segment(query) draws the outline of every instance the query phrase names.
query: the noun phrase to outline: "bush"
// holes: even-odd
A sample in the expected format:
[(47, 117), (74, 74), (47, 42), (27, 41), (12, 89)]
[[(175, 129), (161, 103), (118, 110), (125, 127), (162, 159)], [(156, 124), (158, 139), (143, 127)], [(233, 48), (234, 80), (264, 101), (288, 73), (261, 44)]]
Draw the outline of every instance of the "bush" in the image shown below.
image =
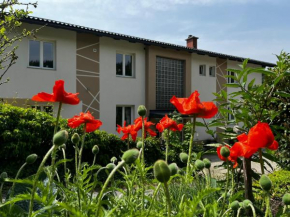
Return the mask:
[(285, 193), (286, 193), (290, 192), (290, 178), (289, 180), (290, 175), (290, 171), (284, 170), (282, 170), (284, 169), (273, 172), (273, 173), (268, 175), (272, 182), (272, 187), (273, 185), (272, 192), (272, 197), (278, 198), (281, 199)]
[[(40, 112), (34, 109), (28, 108), (22, 108), (6, 104), (0, 104), (0, 142), (1, 146), (0, 153), (0, 171), (6, 171), (10, 177), (16, 174), (20, 166), (24, 163), (27, 156), (35, 152), (39, 157), (37, 161), (28, 167), (27, 166), (21, 176), (27, 176), (35, 173), (41, 160), (52, 145), (52, 138), (56, 119), (50, 115), (44, 112)], [(93, 159), (92, 149), (94, 145), (98, 145), (100, 150), (97, 156), (96, 163), (104, 166), (109, 163), (112, 156), (114, 156), (120, 159), (124, 151), (127, 150), (127, 144), (116, 135), (107, 133), (99, 130), (92, 133), (87, 133), (83, 153), (83, 162), (92, 163)], [(147, 137), (145, 141), (146, 146), (145, 150), (146, 162), (149, 166), (157, 160), (163, 157), (162, 147), (158, 138)], [(60, 119), (60, 127), (68, 130), (69, 135), (69, 139), (66, 144), (66, 155), (67, 159), (73, 159), (75, 153), (70, 137), (76, 132), (82, 135), (82, 131), (81, 128), (73, 129), (67, 127), (67, 119)], [(131, 148), (136, 147), (135, 143), (131, 140), (130, 145)], [(62, 153), (58, 151), (58, 158), (62, 160)], [(74, 167), (68, 163), (68, 167), (74, 172)]]

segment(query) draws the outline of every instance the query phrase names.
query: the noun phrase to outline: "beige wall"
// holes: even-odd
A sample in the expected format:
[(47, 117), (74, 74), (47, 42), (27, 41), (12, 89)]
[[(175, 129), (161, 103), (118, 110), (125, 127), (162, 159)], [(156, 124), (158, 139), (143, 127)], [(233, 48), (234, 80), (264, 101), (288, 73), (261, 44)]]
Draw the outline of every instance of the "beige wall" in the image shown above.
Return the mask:
[(156, 108), (156, 58), (157, 56), (167, 58), (182, 60), (185, 62), (185, 68), (184, 66), (185, 71), (184, 76), (185, 74), (184, 83), (184, 89), (185, 97), (189, 96), (191, 92), (191, 57), (190, 53), (186, 52), (169, 49), (162, 48), (153, 46), (146, 46), (146, 89), (145, 87), (146, 92), (145, 97), (146, 95), (146, 99), (145, 99), (147, 110), (155, 110)]

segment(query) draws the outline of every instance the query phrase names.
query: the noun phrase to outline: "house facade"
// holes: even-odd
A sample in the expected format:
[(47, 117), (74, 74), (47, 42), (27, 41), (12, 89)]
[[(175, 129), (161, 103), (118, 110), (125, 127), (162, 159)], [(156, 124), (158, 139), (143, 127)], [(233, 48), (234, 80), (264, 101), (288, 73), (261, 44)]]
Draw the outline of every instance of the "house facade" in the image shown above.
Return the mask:
[[(116, 133), (116, 124), (122, 124), (125, 119), (127, 123), (132, 123), (134, 119), (138, 117), (137, 110), (138, 106), (143, 104), (147, 107), (149, 118), (157, 120), (165, 114), (174, 110), (169, 101), (172, 96), (187, 97), (195, 90), (199, 91), (201, 101), (212, 101), (214, 97), (213, 92), (219, 92), (223, 89), (229, 93), (233, 92), (235, 88), (225, 88), (224, 84), (231, 81), (223, 77), (227, 73), (227, 68), (239, 68), (238, 66), (244, 59), (242, 58), (198, 49), (198, 38), (190, 35), (186, 40), (186, 46), (182, 46), (125, 35), (34, 17), (27, 17), (23, 22), (23, 28), (30, 29), (42, 28), (37, 32), (36, 38), (26, 38), (19, 42), (17, 53), (19, 57), (16, 64), (9, 69), (7, 75), (10, 79), (9, 83), (1, 86), (1, 98), (5, 101), (26, 107), (30, 106), (45, 111), (56, 111), (53, 105), (30, 101), (31, 97), (39, 92), (51, 92), (55, 81), (61, 79), (65, 81), (65, 90), (73, 93), (78, 92), (81, 102), (78, 106), (64, 105), (62, 115), (65, 119), (82, 112), (90, 111), (97, 118), (103, 122), (101, 129), (111, 133)], [(274, 66), (274, 64), (250, 59), (249, 66), (254, 67)], [(202, 140), (208, 138), (203, 129), (198, 129), (198, 139)], [(261, 74), (251, 74), (249, 79), (256, 78), (257, 83), (261, 82)]]

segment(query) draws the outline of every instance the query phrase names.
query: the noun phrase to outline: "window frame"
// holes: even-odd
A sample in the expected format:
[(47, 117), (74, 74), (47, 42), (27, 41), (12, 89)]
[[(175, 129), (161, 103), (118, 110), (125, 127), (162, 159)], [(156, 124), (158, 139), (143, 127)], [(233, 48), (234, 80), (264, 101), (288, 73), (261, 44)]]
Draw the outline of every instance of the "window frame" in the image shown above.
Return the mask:
[[(56, 70), (56, 41), (41, 39), (37, 40), (33, 40), (29, 39), (28, 42), (28, 55), (27, 68), (41, 69), (48, 70)], [(31, 66), (29, 65), (30, 57), (30, 41), (36, 41), (40, 42), (40, 66)], [(48, 43), (52, 43), (53, 45), (53, 68), (43, 67), (43, 54), (44, 56), (43, 49), (43, 45), (45, 42)]]
[[(34, 105), (27, 105), (28, 108), (34, 109), (38, 111), (47, 113), (48, 114), (53, 114), (54, 112), (54, 106), (52, 105), (41, 105), (38, 104)], [(51, 112), (46, 111), (46, 107), (50, 107), (51, 108)]]
[[(214, 66), (209, 66), (209, 77), (216, 77), (216, 67)], [(215, 74), (211, 75), (211, 71), (212, 67), (214, 69), (214, 73)]]
[[(123, 124), (125, 120), (125, 109), (126, 107), (130, 107), (131, 109), (131, 123), (129, 124), (133, 124), (134, 120), (134, 105), (116, 105), (116, 111), (117, 109), (117, 107), (121, 107), (122, 109), (122, 118), (121, 125), (123, 128)], [(116, 113), (115, 120), (116, 126), (117, 128), (117, 112)], [(128, 125), (127, 121), (126, 124), (127, 125)]]
[[(199, 65), (199, 75), (202, 76), (206, 76), (206, 64), (203, 64)], [(203, 67), (203, 73), (201, 73), (201, 67)]]
[[(135, 55), (132, 53), (122, 51), (118, 51), (117, 49), (115, 56), (115, 71), (116, 77), (122, 77), (131, 78), (135, 78)], [(130, 76), (126, 75), (125, 63), (126, 59), (126, 55), (130, 55), (132, 58), (132, 75)], [(122, 64), (123, 62), (122, 71), (122, 75), (118, 75), (117, 72), (116, 66), (117, 62), (117, 54), (121, 54), (123, 55), (122, 62), (123, 60)]]
[[(232, 78), (228, 77), (227, 78), (227, 84), (237, 84), (238, 82)], [(235, 72), (227, 71), (227, 75), (230, 76), (235, 76)]]

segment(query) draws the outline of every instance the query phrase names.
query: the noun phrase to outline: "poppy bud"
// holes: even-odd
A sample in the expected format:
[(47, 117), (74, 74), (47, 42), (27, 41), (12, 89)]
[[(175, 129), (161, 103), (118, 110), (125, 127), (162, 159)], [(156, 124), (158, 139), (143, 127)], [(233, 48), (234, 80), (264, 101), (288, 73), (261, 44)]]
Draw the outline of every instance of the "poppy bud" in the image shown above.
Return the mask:
[(113, 157), (109, 160), (113, 163), (114, 163), (118, 160), (117, 159), (115, 156)]
[(204, 158), (206, 159), (203, 159), (203, 161), (205, 168), (209, 169), (211, 166), (211, 162), (208, 158)]
[(186, 163), (188, 159), (188, 155), (185, 153), (180, 153), (179, 157), (180, 157), (181, 162), (185, 163), (185, 161)]
[(245, 208), (249, 206), (249, 205), (253, 203), (249, 200), (247, 199), (243, 201), (243, 207)]
[(158, 181), (162, 183), (166, 183), (170, 178), (171, 173), (169, 168), (166, 162), (162, 160), (159, 160), (155, 162), (153, 169), (155, 177)]
[(196, 160), (195, 165), (196, 169), (199, 170), (203, 170), (205, 166), (203, 162), (204, 161), (198, 160)]
[(230, 151), (228, 147), (223, 146), (220, 151), (220, 154), (224, 157), (226, 158), (230, 156)]
[(78, 133), (74, 133), (72, 137), (71, 138), (72, 143), (74, 144), (78, 144), (80, 140), (80, 137)]
[(230, 208), (233, 210), (238, 210), (240, 207), (240, 205), (238, 201), (234, 201), (230, 204)]
[(95, 155), (97, 155), (99, 152), (99, 147), (96, 145), (94, 145), (92, 149), (92, 153)]
[(170, 170), (171, 176), (175, 175), (175, 173), (176, 175), (178, 171), (178, 167), (176, 163), (172, 163), (169, 165), (168, 166)]
[(2, 172), (0, 175), (0, 183), (4, 182), (4, 179), (8, 178), (8, 174), (6, 172)]
[(263, 174), (260, 178), (259, 182), (262, 189), (266, 191), (269, 191), (271, 189), (272, 185), (272, 183), (268, 176), (264, 175)]
[(115, 164), (111, 163), (110, 163), (106, 165), (106, 167), (108, 170), (112, 170), (117, 166)]
[(26, 163), (28, 164), (32, 164), (36, 161), (38, 157), (37, 154), (33, 154), (29, 155), (26, 159)]
[(59, 146), (63, 144), (67, 141), (68, 137), (68, 132), (66, 130), (62, 130), (58, 132), (54, 135), (53, 140), (53, 144), (57, 146)]
[(142, 143), (143, 145), (142, 141), (138, 141), (136, 146), (137, 146), (138, 149), (141, 149), (142, 147)]
[(147, 109), (146, 108), (144, 105), (140, 105), (138, 108), (137, 113), (138, 111), (139, 116), (144, 117), (146, 116)]
[(137, 149), (129, 149), (131, 150), (127, 150), (124, 154), (123, 153), (122, 160), (124, 160), (126, 164), (131, 164), (135, 162), (139, 155), (139, 150)]
[(282, 198), (283, 203), (286, 205), (290, 205), (290, 194), (288, 193), (286, 193)]

